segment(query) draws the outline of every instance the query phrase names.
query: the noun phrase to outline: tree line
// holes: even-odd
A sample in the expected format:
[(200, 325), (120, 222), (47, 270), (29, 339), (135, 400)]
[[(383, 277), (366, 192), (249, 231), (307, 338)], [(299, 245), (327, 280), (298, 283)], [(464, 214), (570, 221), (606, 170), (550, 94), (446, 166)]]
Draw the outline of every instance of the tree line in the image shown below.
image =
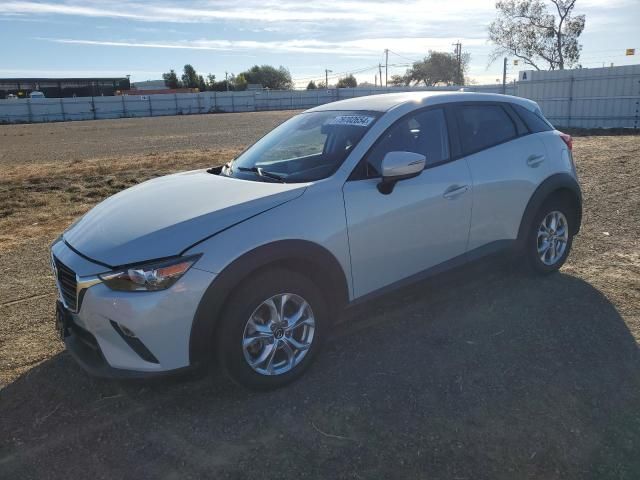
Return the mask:
[(217, 80), (215, 75), (211, 74), (204, 76), (198, 73), (192, 65), (186, 64), (180, 77), (173, 69), (162, 75), (165, 85), (171, 89), (185, 88), (198, 89), (202, 91), (241, 91), (246, 90), (249, 84), (257, 84), (265, 88), (277, 90), (285, 90), (293, 88), (293, 83), (289, 70), (282, 66), (277, 68), (269, 65), (254, 66), (247, 70), (236, 75), (232, 74), (222, 80)]

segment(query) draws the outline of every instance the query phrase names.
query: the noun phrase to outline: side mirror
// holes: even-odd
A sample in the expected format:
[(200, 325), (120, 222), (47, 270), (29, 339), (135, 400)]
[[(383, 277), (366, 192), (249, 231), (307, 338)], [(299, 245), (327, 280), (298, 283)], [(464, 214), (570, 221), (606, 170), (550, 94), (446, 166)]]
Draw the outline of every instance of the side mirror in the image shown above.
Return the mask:
[(426, 162), (426, 158), (424, 155), (412, 152), (400, 151), (394, 151), (386, 154), (382, 162), (382, 179), (378, 186), (378, 190), (384, 194), (390, 194), (398, 181), (415, 177), (421, 174), (424, 169)]

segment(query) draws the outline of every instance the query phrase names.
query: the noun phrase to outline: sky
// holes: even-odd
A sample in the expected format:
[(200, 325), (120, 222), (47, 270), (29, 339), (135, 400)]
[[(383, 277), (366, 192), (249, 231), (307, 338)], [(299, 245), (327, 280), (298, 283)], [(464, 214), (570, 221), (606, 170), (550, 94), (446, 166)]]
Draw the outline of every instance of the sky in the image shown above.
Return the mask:
[[(211, 73), (223, 80), (225, 72), (238, 73), (256, 64), (282, 65), (288, 68), (297, 86), (303, 87), (311, 80), (324, 80), (325, 69), (330, 69), (330, 83), (347, 72), (354, 73), (359, 82), (373, 82), (380, 62), (384, 78), (384, 50), (389, 49), (389, 75), (404, 72), (408, 64), (425, 56), (429, 50), (453, 52), (453, 43), (461, 42), (463, 51), (472, 55), (468, 75), (478, 83), (494, 83), (501, 78), (502, 62), (488, 63), (493, 47), (487, 40), (487, 26), (495, 16), (495, 0), (394, 0), (317, 0), (304, 2), (288, 0), (182, 0), (134, 1), (74, 0), (23, 1), (0, 0), (0, 77), (131, 76), (132, 81), (156, 79), (172, 68), (179, 72), (189, 62), (203, 75)], [(577, 0), (575, 14), (586, 14), (586, 27), (581, 38), (583, 46), (581, 63), (586, 68), (640, 63), (640, 0)], [(520, 67), (509, 60), (509, 79), (515, 78)], [(625, 57), (626, 48), (636, 48), (636, 56)]]

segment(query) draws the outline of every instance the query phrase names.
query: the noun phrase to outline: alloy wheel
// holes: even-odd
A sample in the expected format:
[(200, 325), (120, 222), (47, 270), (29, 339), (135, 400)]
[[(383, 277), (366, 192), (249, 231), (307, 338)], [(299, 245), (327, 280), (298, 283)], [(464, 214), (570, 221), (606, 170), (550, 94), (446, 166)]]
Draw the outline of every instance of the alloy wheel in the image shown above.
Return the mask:
[(567, 219), (563, 213), (559, 211), (553, 211), (545, 216), (538, 228), (537, 237), (537, 252), (542, 263), (548, 266), (552, 266), (562, 259), (567, 247), (569, 236)]
[(245, 325), (242, 342), (243, 353), (246, 361), (253, 370), (262, 375), (281, 375), (291, 370), (302, 361), (311, 347), (314, 337), (316, 325), (314, 314), (308, 302), (299, 295), (288, 293), (283, 293), (275, 295), (264, 301), (255, 309)]

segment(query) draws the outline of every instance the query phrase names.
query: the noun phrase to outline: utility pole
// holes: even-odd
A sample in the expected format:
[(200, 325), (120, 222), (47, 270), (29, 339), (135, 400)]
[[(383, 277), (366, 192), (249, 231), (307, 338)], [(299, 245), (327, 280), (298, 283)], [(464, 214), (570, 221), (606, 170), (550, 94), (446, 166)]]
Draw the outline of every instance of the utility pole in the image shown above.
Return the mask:
[(388, 59), (389, 49), (385, 49), (385, 88), (389, 87), (388, 86)]
[(381, 68), (382, 66), (380, 62), (379, 65), (379, 75), (380, 83), (380, 87), (382, 87), (382, 72)]
[(462, 66), (462, 44), (458, 41), (459, 42), (452, 44), (455, 48), (455, 54), (456, 60), (458, 64), (458, 77), (459, 83), (464, 83), (463, 81)]
[(502, 90), (502, 94), (506, 94), (506, 88), (507, 68), (507, 57), (504, 58), (503, 69), (503, 73)]
[(326, 69), (325, 70), (325, 88), (328, 89), (329, 89), (328, 78), (328, 73), (332, 73), (332, 70)]
[(377, 87), (377, 82), (378, 76), (376, 73), (374, 76), (374, 86)]
[(226, 90), (228, 93), (229, 89), (228, 76), (228, 72), (225, 72), (225, 80)]

